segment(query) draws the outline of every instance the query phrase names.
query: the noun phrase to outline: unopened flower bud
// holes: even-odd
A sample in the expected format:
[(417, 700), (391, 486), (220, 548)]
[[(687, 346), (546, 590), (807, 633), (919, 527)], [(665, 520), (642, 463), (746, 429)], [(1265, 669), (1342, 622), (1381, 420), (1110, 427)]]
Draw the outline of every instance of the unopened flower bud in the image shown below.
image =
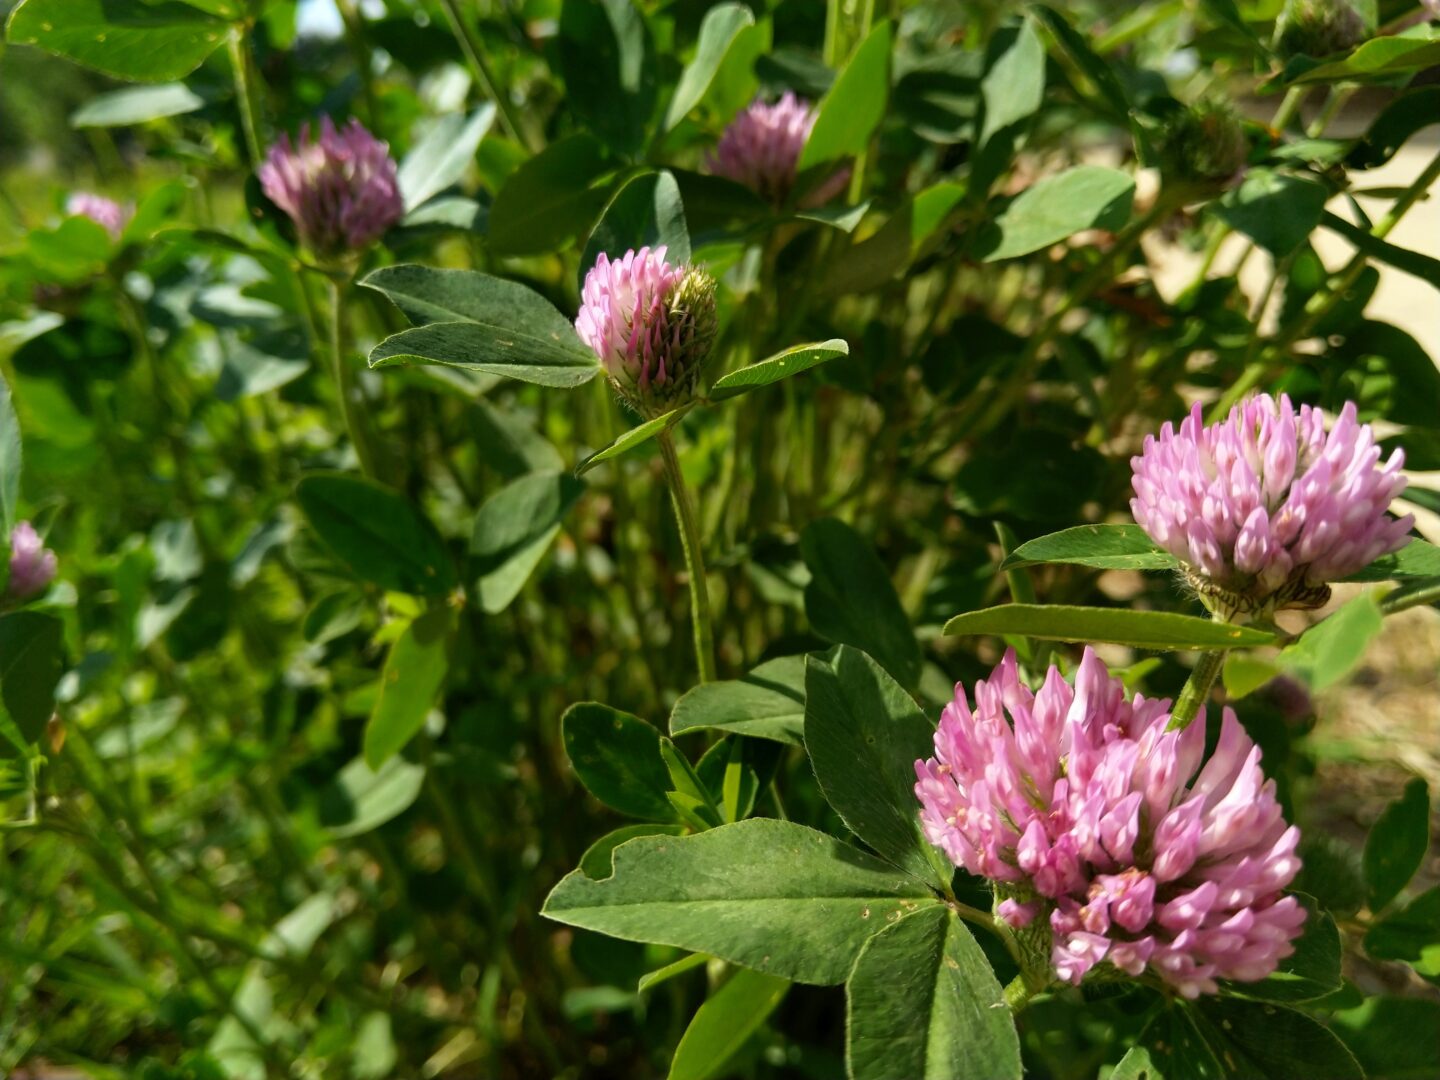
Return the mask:
[(11, 534), (11, 552), (9, 562), (9, 575), (6, 593), (12, 600), (26, 600), (43, 592), (55, 577), (57, 570), (57, 560), (54, 552), (45, 548), (39, 535), (29, 522), (23, 520), (15, 526)]
[(1298, 55), (1321, 58), (1348, 51), (1367, 38), (1367, 30), (1362, 16), (1345, 0), (1288, 0), (1275, 27), (1274, 48), (1285, 59)]
[(68, 198), (66, 204), (66, 213), (71, 216), (80, 216), (88, 218), (105, 228), (113, 240), (118, 240), (133, 214), (133, 209), (122, 205), (113, 200), (97, 194), (85, 192), (74, 192)]
[(644, 248), (612, 261), (603, 252), (587, 275), (582, 292), (582, 305), (575, 324), (579, 336), (595, 352), (617, 394), (645, 417), (654, 417), (686, 403), (693, 396), (700, 372), (712, 348), (717, 328), (714, 278), (702, 268), (665, 262), (666, 247)]
[(398, 185), (398, 169), (386, 146), (354, 119), (338, 131), (329, 117), (324, 117), (317, 137), (312, 137), (309, 124), (303, 126), (294, 145), (286, 134), (273, 146), (257, 172), (265, 195), (293, 219), (302, 242), (322, 259), (329, 259), (368, 247), (402, 217), (405, 209)]
[(1304, 405), (1296, 412), (1288, 398), (1259, 395), (1234, 408), (1225, 421), (1206, 427), (1198, 404), (1177, 431), (1167, 422), (1157, 437), (1147, 435), (1141, 455), (1132, 458), (1133, 515), (1152, 540), (1174, 555), (1203, 602), (1226, 619), (1263, 617), (1283, 607), (1315, 607), (1329, 599), (1329, 583), (1346, 577), (1407, 543), (1414, 517), (1393, 518), (1387, 512), (1392, 500), (1404, 490), (1403, 451), (1396, 450), (1384, 464), (1372, 428), (1357, 421), (1355, 404), (1347, 403), (1328, 433), (1322, 411)]
[(1204, 102), (1180, 111), (1167, 121), (1159, 139), (1160, 168), (1167, 181), (1213, 189), (1225, 187), (1235, 180), (1246, 164), (1249, 146), (1239, 118), (1225, 106)]

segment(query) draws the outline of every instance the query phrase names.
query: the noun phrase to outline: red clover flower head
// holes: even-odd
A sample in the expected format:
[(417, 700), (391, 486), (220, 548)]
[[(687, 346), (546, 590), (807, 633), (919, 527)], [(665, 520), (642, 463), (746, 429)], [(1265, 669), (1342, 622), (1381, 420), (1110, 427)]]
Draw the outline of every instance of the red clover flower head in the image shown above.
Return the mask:
[(1148, 970), (1188, 998), (1219, 991), (1218, 980), (1255, 981), (1267, 977), (1292, 950), (1307, 913), (1294, 897), (1280, 895), (1300, 869), (1297, 828), (1286, 825), (1274, 789), (1260, 769), (1261, 752), (1227, 708), (1215, 751), (1204, 765), (1205, 714), (1181, 731), (1168, 731), (1169, 701), (1124, 696), (1123, 685), (1087, 647), (1072, 688), (1053, 666), (1036, 694), (1020, 681), (1013, 649), (988, 680), (975, 683), (973, 710), (962, 685), (944, 711), (934, 740), (935, 757), (915, 763), (925, 836), (958, 866), (995, 882), (999, 916), (1026, 937), (1048, 934), (1050, 964), (1060, 979), (1075, 984), (1099, 964), (1135, 977)]
[(68, 198), (66, 204), (66, 213), (71, 216), (82, 216), (88, 218), (105, 228), (113, 240), (118, 240), (133, 213), (132, 209), (101, 195), (85, 192), (74, 192)]
[(57, 570), (57, 559), (54, 552), (44, 547), (43, 541), (29, 521), (21, 521), (13, 528), (10, 538), (9, 576), (6, 591), (9, 598), (16, 600), (30, 599), (44, 591), (55, 577)]
[[(796, 180), (798, 163), (817, 116), (810, 103), (788, 91), (772, 105), (758, 97), (734, 118), (723, 133), (713, 152), (705, 159), (709, 173), (741, 183), (775, 205), (783, 203), (790, 193)], [(828, 178), (804, 199), (806, 206), (821, 206), (844, 189), (851, 172), (846, 167)]]
[(1371, 427), (1357, 422), (1355, 404), (1347, 403), (1327, 434), (1323, 412), (1305, 405), (1296, 412), (1288, 398), (1259, 395), (1233, 409), (1226, 421), (1205, 427), (1198, 403), (1176, 432), (1168, 422), (1157, 436), (1146, 436), (1141, 455), (1133, 458), (1133, 516), (1152, 539), (1179, 559), (1202, 600), (1225, 617), (1263, 615), (1285, 606), (1316, 606), (1329, 598), (1328, 586), (1404, 545), (1414, 517), (1393, 518), (1387, 514), (1391, 501), (1405, 489), (1402, 451), (1396, 450), (1384, 465)]
[(293, 219), (302, 242), (317, 255), (327, 259), (363, 249), (375, 241), (403, 216), (404, 207), (398, 184), (397, 166), (384, 142), (377, 139), (355, 118), (338, 130), (328, 116), (322, 119), (318, 136), (313, 138), (309, 124), (303, 125), (295, 144), (284, 134), (272, 148), (257, 172), (265, 195)]
[(623, 257), (611, 261), (603, 252), (584, 280), (581, 306), (575, 325), (580, 338), (595, 352), (617, 393), (648, 418), (681, 405), (692, 396), (702, 366), (709, 353), (716, 333), (715, 281), (704, 269), (665, 261), (666, 246), (627, 251)]

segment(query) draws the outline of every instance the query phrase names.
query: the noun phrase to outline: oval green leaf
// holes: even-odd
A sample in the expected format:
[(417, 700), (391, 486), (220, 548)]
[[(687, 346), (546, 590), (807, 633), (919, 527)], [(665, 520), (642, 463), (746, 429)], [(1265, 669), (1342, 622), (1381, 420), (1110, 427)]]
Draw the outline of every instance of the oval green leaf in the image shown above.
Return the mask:
[(803, 983), (834, 985), (844, 981), (864, 943), (878, 930), (905, 913), (939, 904), (938, 898), (921, 883), (884, 862), (822, 833), (792, 822), (756, 818), (685, 837), (642, 837), (621, 845), (614, 852), (614, 874), (598, 882), (575, 870), (560, 882), (547, 899), (541, 914), (554, 920), (628, 940), (664, 944), (715, 956), (753, 969)]
[(673, 787), (660, 750), (660, 733), (656, 728), (635, 716), (593, 701), (572, 705), (561, 719), (562, 739), (574, 771), (587, 790), (601, 802), (622, 814), (643, 819), (670, 821), (674, 816), (666, 793)]
[(576, 467), (575, 474), (580, 476), (602, 463), (616, 458), (649, 441), (677, 424), (689, 410), (691, 406), (687, 405), (654, 418), (618, 436), (611, 444), (580, 462)]
[(971, 634), (1016, 635), (1071, 642), (1106, 642), (1153, 650), (1210, 650), (1260, 646), (1276, 642), (1275, 634), (1250, 627), (1238, 627), (1182, 614), (1057, 605), (1008, 604), (955, 616), (944, 626), (945, 635)]
[(525, 475), (505, 486), (487, 500), (476, 513), (470, 545), (472, 567), (478, 576), (478, 589), (484, 611), (494, 614), (505, 609), (519, 592), (559, 532), (561, 522), (586, 486), (567, 474), (554, 472)]
[(1035, 565), (1058, 563), (1112, 569), (1172, 569), (1179, 564), (1174, 557), (1152, 541), (1139, 525), (1098, 524), (1074, 527), (1040, 537), (1020, 545), (1002, 562), (1001, 569), (1006, 571)]
[(725, 1065), (778, 1006), (791, 985), (789, 980), (743, 968), (734, 972), (728, 980), (704, 1002), (691, 1020), (676, 1049), (669, 1073), (669, 1080), (708, 1080), (725, 1074)]
[(401, 749), (421, 730), (448, 671), (448, 644), (454, 616), (449, 607), (439, 607), (424, 613), (410, 623), (392, 645), (382, 672), (379, 694), (364, 731), (363, 750), (366, 764), (377, 770)]
[(760, 665), (741, 678), (701, 684), (682, 695), (675, 704), (669, 722), (670, 734), (677, 735), (700, 729), (716, 729), (793, 745), (801, 745), (805, 711), (805, 657), (781, 657)]
[(877, 23), (857, 49), (817, 107), (816, 119), (799, 159), (797, 170), (802, 172), (813, 167), (862, 153), (884, 115), (888, 99), (890, 58), (892, 39), (890, 23), (883, 20)]
[(455, 584), (453, 567), (443, 541), (431, 523), (401, 495), (373, 481), (339, 473), (315, 473), (301, 479), (295, 493), (307, 520), (324, 543), (357, 577), (387, 590), (422, 595), (438, 595), (449, 591)]
[(709, 400), (719, 402), (795, 375), (840, 356), (849, 355), (849, 345), (842, 339), (831, 339), (823, 342), (795, 346), (750, 365), (724, 375), (713, 384), (708, 395)]
[(148, 82), (175, 80), (195, 70), (205, 58), (221, 44), (230, 30), (226, 23), (191, 6), (169, 0), (152, 3), (141, 0), (26, 0), (11, 13), (7, 26), (7, 39), (11, 44), (32, 45), (120, 79)]
[(961, 920), (942, 906), (917, 912), (884, 929), (865, 945), (848, 980), (847, 1065), (851, 1080), (888, 1080), (897, 1076), (922, 1080), (1019, 1080), (1022, 1075), (1019, 1041), (1012, 1012), (1004, 1003), (1002, 990), (982, 950)]

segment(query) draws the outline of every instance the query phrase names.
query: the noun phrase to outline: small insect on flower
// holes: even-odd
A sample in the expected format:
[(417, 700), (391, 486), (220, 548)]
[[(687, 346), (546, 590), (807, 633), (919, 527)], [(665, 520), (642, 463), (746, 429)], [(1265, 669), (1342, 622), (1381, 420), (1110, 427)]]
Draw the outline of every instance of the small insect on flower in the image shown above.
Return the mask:
[(1322, 411), (1305, 405), (1296, 412), (1288, 398), (1259, 395), (1232, 410), (1226, 421), (1206, 427), (1198, 404), (1176, 432), (1168, 422), (1157, 437), (1147, 435), (1141, 455), (1132, 458), (1133, 516), (1151, 538), (1181, 561), (1186, 577), (1208, 607), (1229, 620), (1266, 616), (1283, 607), (1314, 607), (1329, 599), (1329, 585), (1405, 545), (1414, 517), (1393, 518), (1386, 511), (1405, 486), (1403, 451), (1397, 449), (1383, 465), (1372, 428), (1357, 421), (1355, 404), (1347, 402), (1328, 434)]
[(67, 198), (65, 210), (67, 215), (85, 217), (104, 227), (114, 241), (119, 239), (133, 214), (133, 209), (101, 195), (85, 192), (74, 192)]
[(666, 262), (666, 246), (627, 251), (623, 257), (612, 261), (603, 252), (585, 278), (581, 306), (575, 325), (580, 338), (597, 354), (615, 391), (645, 417), (654, 417), (686, 403), (693, 395), (701, 369), (710, 352), (716, 332), (715, 281), (703, 268)]
[(13, 528), (10, 538), (9, 574), (6, 595), (12, 600), (26, 600), (40, 594), (50, 585), (57, 573), (57, 559), (54, 552), (45, 548), (41, 538), (29, 521), (21, 521)]
[[(788, 91), (773, 105), (758, 97), (730, 122), (712, 153), (706, 157), (706, 167), (710, 173), (742, 184), (777, 206), (785, 202), (795, 185), (799, 161), (806, 142), (815, 124), (817, 115), (810, 103)], [(804, 206), (822, 206), (845, 188), (851, 174), (848, 166), (828, 177), (804, 197)]]
[(997, 915), (1015, 930), (1027, 952), (1040, 952), (1060, 979), (1075, 984), (1099, 964), (1135, 977), (1148, 970), (1188, 998), (1219, 991), (1218, 980), (1255, 981), (1267, 977), (1290, 953), (1307, 913), (1294, 897), (1281, 895), (1301, 867), (1295, 852), (1300, 831), (1287, 823), (1260, 766), (1261, 753), (1229, 708), (1224, 711), (1216, 750), (1201, 766), (1206, 743), (1204, 714), (1183, 731), (1168, 731), (1169, 701), (1125, 697), (1123, 685), (1087, 647), (1072, 688), (1052, 665), (1042, 688), (1034, 694), (1020, 681), (1013, 649), (989, 678), (975, 683), (973, 711), (962, 685), (944, 711), (934, 741), (935, 757), (915, 763), (922, 824), (927, 838), (958, 866), (996, 883)]
[(355, 118), (338, 130), (329, 117), (322, 118), (318, 137), (313, 137), (309, 124), (303, 125), (295, 144), (285, 134), (273, 145), (257, 173), (264, 193), (294, 221), (302, 243), (322, 259), (331, 259), (369, 246), (404, 216), (404, 204), (399, 190), (397, 166), (384, 142), (377, 139)]

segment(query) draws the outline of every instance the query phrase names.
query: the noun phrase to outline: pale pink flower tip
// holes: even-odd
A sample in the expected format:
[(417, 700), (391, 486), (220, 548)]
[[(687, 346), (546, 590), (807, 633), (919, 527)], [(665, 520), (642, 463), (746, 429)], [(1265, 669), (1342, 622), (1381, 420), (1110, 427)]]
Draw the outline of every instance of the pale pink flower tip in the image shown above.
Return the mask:
[(666, 246), (628, 251), (615, 261), (602, 252), (586, 276), (575, 326), (580, 338), (595, 352), (617, 392), (646, 414), (658, 414), (679, 403), (691, 393), (716, 331), (714, 280), (702, 269), (666, 262)]
[(1386, 511), (1404, 489), (1403, 452), (1397, 449), (1384, 464), (1371, 426), (1357, 422), (1355, 405), (1347, 402), (1327, 434), (1324, 413), (1307, 405), (1296, 411), (1287, 396), (1258, 395), (1233, 409), (1226, 421), (1205, 427), (1198, 403), (1176, 432), (1168, 422), (1157, 436), (1146, 436), (1141, 455), (1133, 458), (1133, 516), (1154, 541), (1181, 561), (1202, 596), (1214, 594), (1244, 612), (1324, 602), (1327, 583), (1346, 577), (1406, 543), (1414, 517), (1392, 518)]
[(1300, 869), (1297, 828), (1286, 824), (1257, 748), (1228, 708), (1224, 712), (1217, 748), (1204, 766), (1205, 714), (1181, 731), (1167, 732), (1169, 701), (1125, 698), (1122, 682), (1087, 648), (1072, 688), (1052, 665), (1038, 694), (1021, 683), (1013, 650), (987, 680), (975, 683), (973, 711), (962, 685), (944, 711), (934, 739), (935, 756), (915, 765), (924, 835), (959, 867), (997, 882), (1000, 894), (1034, 898), (1027, 903), (1001, 902), (997, 914), (1018, 929), (1045, 911), (1051, 935), (1051, 961), (1058, 978), (1075, 984), (1101, 962), (1134, 977), (1148, 970), (1189, 998), (1218, 991), (1218, 980), (1255, 981), (1267, 977), (1291, 952), (1307, 913), (1294, 897), (1281, 894)]
[(404, 203), (399, 189), (397, 167), (384, 142), (377, 139), (353, 117), (345, 127), (337, 130), (329, 117), (322, 118), (318, 137), (312, 138), (310, 126), (304, 124), (294, 145), (286, 134), (273, 146), (257, 172), (265, 195), (293, 219), (303, 243), (317, 254), (327, 257), (362, 249), (375, 241), (404, 215)]
[[(709, 172), (744, 185), (772, 203), (783, 203), (794, 187), (799, 159), (816, 120), (816, 112), (808, 102), (788, 90), (773, 105), (757, 98), (731, 121), (705, 163)], [(821, 206), (841, 191), (848, 182), (850, 171), (847, 167), (828, 178), (804, 199), (807, 206)]]
[(39, 535), (28, 521), (21, 521), (13, 528), (10, 539), (11, 547), (7, 593), (13, 599), (22, 600), (30, 598), (44, 591), (55, 577), (57, 570), (57, 560), (54, 552), (45, 548)]
[(66, 215), (85, 217), (104, 227), (114, 241), (119, 239), (133, 212), (131, 208), (123, 206), (115, 201), (97, 194), (85, 192), (73, 192), (66, 201)]

